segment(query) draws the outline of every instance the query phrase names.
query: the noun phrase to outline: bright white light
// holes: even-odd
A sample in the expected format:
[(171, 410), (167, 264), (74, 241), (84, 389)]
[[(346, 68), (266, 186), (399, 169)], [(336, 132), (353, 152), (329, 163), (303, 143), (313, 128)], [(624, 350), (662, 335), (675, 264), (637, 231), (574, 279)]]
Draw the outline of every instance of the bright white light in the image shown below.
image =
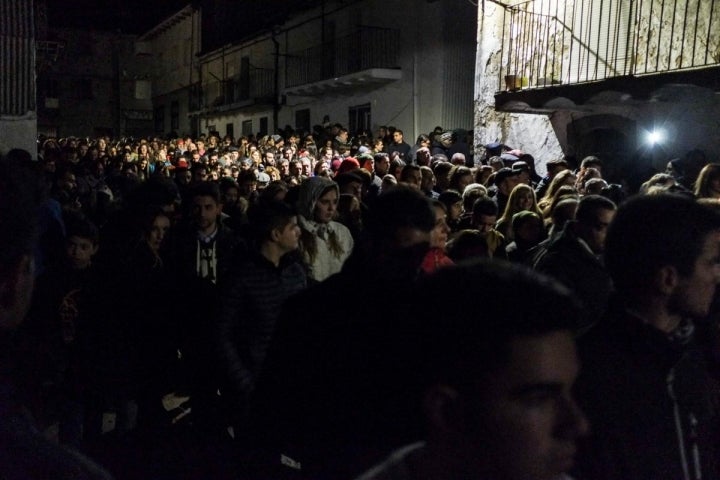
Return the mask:
[(647, 138), (648, 144), (652, 145), (660, 143), (664, 140), (664, 134), (661, 130), (656, 130), (649, 133)]

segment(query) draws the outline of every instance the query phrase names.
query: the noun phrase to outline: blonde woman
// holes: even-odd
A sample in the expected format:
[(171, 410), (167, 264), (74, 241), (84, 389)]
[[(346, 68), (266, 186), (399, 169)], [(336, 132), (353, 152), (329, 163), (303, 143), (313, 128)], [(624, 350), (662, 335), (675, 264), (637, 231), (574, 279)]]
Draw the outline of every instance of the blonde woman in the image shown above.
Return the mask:
[(519, 184), (514, 187), (509, 196), (506, 207), (499, 220), (497, 221), (495, 229), (504, 235), (507, 241), (510, 242), (514, 239), (512, 227), (512, 219), (515, 214), (524, 211), (529, 211), (535, 213), (542, 219), (542, 212), (538, 206), (535, 194), (533, 188), (526, 184)]

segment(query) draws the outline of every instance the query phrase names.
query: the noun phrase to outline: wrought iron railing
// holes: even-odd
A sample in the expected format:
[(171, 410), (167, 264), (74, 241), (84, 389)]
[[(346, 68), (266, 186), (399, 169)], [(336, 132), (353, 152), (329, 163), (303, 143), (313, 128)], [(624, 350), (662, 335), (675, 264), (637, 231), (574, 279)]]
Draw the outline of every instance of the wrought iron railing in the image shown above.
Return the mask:
[(530, 0), (512, 5), (496, 2), (505, 7), (505, 20), (503, 25), (502, 64), (499, 79), (501, 85), (510, 90), (564, 84), (572, 84), (597, 81), (620, 76), (653, 74), (720, 65), (720, 0)]
[(364, 70), (372, 68), (397, 68), (397, 49), (399, 38), (399, 30), (365, 26), (360, 28), (355, 32), (343, 37), (297, 52), (289, 54), (286, 58), (286, 68), (285, 87), (292, 87), (358, 72)]
[(203, 87), (202, 95), (205, 107), (216, 107), (241, 102), (246, 100), (264, 98), (273, 96), (274, 88), (274, 78), (275, 70), (269, 69), (251, 68), (247, 75), (238, 74), (226, 80), (219, 80), (207, 83)]

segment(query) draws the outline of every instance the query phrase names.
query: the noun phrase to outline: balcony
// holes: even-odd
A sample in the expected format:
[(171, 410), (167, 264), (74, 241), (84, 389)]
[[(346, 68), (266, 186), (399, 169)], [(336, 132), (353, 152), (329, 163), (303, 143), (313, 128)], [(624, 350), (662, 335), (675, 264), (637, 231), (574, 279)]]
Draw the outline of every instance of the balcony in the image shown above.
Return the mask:
[(203, 114), (253, 110), (255, 108), (262, 108), (273, 103), (275, 75), (275, 71), (271, 69), (250, 68), (246, 74), (241, 73), (226, 80), (217, 80), (204, 84), (201, 95), (201, 110)]
[(512, 5), (505, 5), (501, 52), (502, 64), (498, 77), (499, 92), (495, 96), (497, 110), (507, 111), (550, 111), (556, 105), (574, 106), (592, 102), (598, 98), (614, 98), (609, 92), (623, 92), (615, 97), (643, 101), (653, 99), (656, 91), (667, 84), (687, 84), (696, 91), (698, 87), (720, 92), (720, 0), (566, 0), (530, 0)]
[(363, 27), (346, 36), (297, 52), (289, 54), (286, 58), (285, 94), (311, 96), (336, 93), (353, 93), (363, 89), (371, 89), (401, 78), (401, 71), (398, 66), (397, 55), (399, 36), (399, 30), (372, 27)]

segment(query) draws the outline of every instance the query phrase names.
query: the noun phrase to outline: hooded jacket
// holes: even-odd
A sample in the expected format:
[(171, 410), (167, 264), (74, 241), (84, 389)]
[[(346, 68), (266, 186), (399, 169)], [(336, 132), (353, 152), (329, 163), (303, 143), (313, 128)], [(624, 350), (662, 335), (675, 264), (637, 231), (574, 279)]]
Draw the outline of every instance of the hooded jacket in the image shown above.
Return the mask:
[(301, 249), (303, 260), (308, 270), (308, 277), (319, 282), (340, 271), (345, 261), (351, 254), (354, 244), (350, 230), (339, 222), (331, 221), (327, 223), (321, 223), (314, 220), (314, 212), (316, 204), (320, 197), (330, 189), (334, 189), (339, 199), (339, 187), (335, 182), (324, 177), (312, 177), (301, 185), (296, 206), (299, 215), (298, 222), (303, 232), (301, 243)]

